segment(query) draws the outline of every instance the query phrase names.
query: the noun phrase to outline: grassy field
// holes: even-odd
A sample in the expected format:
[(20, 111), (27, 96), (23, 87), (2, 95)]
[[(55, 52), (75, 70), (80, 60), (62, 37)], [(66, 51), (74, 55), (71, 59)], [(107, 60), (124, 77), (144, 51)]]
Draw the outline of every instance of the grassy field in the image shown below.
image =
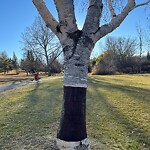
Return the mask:
[[(87, 98), (87, 128), (92, 150), (149, 150), (150, 144), (150, 75), (129, 75), (107, 76), (89, 76)], [(62, 88), (63, 84), (63, 78), (52, 78), (50, 80), (36, 84), (26, 86), (8, 91), (2, 92), (0, 98), (0, 150), (22, 150), (20, 149), (29, 150), (56, 150), (55, 137), (59, 120), (61, 108), (61, 102), (63, 90)]]

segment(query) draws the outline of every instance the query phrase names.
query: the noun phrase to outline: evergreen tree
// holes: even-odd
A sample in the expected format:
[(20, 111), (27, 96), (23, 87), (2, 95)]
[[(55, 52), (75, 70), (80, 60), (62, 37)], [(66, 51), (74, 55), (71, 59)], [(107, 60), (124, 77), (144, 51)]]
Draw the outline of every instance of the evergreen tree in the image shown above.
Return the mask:
[(147, 60), (150, 61), (150, 54), (148, 50), (147, 55)]
[(12, 62), (10, 58), (8, 58), (7, 54), (5, 51), (1, 53), (0, 56), (0, 72), (4, 72), (4, 74), (7, 74), (5, 73), (9, 71), (12, 70)]
[(16, 71), (16, 74), (18, 74), (19, 65), (18, 64), (18, 59), (15, 53), (16, 52), (13, 52), (13, 56), (12, 61), (13, 69), (17, 70)]
[(30, 50), (29, 49), (25, 55), (25, 59), (22, 59), (21, 62), (21, 67), (24, 71), (25, 69), (25, 71), (27, 74), (28, 76), (28, 73), (34, 73), (36, 71), (36, 67), (34, 58), (33, 54), (34, 53)]

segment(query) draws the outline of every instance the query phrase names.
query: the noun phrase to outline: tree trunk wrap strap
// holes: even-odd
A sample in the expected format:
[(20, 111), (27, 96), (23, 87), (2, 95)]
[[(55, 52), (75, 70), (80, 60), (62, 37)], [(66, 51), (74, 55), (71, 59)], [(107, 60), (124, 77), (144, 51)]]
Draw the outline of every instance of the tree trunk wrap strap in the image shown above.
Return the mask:
[(61, 150), (80, 150), (78, 149), (87, 150), (91, 150), (90, 147), (89, 142), (90, 141), (86, 138), (81, 141), (71, 142), (61, 140), (57, 138), (56, 140), (58, 148)]

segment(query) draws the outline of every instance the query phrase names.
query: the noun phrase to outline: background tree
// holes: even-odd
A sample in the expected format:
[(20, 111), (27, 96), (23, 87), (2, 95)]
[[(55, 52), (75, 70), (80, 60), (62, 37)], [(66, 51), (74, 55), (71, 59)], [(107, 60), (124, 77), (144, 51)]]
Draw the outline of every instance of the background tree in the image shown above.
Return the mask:
[(105, 51), (103, 55), (102, 53), (98, 58), (96, 65), (93, 67), (92, 74), (97, 74), (97, 75), (101, 74), (102, 75), (111, 74), (115, 74), (117, 70), (116, 64), (114, 63), (116, 63), (115, 60), (109, 51)]
[(140, 52), (139, 57), (139, 71), (141, 72), (142, 56), (144, 43), (144, 31), (143, 31), (141, 26), (139, 25), (138, 24), (136, 28), (137, 30), (138, 40), (138, 44)]
[(0, 72), (4, 72), (4, 74), (8, 73), (8, 71), (12, 70), (12, 60), (9, 58), (8, 57), (6, 52), (4, 51), (0, 53)]
[(50, 60), (51, 56), (55, 53), (55, 60), (61, 53), (61, 47), (58, 40), (57, 39), (55, 35), (50, 29), (46, 27), (44, 21), (40, 18), (42, 17), (37, 17), (34, 22), (29, 28), (28, 26), (23, 34), (22, 32), (22, 42), (24, 45), (24, 46), (23, 50), (26, 51), (32, 50), (34, 56), (42, 63), (43, 63), (43, 59), (45, 64), (46, 62), (46, 69), (48, 73), (49, 76), (50, 74), (50, 66), (52, 63)]
[(15, 71), (16, 69), (16, 74), (20, 73), (18, 71), (19, 68), (18, 59), (14, 51), (13, 54), (12, 63), (12, 67)]
[(149, 51), (148, 51), (146, 56), (144, 57), (142, 57), (141, 70), (143, 73), (150, 73), (150, 56)]
[(90, 59), (90, 61), (88, 67), (88, 72), (91, 73), (93, 68), (96, 64), (96, 59), (98, 58), (93, 57), (95, 58)]
[(137, 49), (136, 44), (137, 46), (136, 41), (135, 39), (134, 39), (122, 37), (108, 37), (106, 40), (104, 49), (108, 51), (108, 52), (111, 56), (111, 57), (114, 61), (115, 66), (116, 64), (117, 71), (122, 72), (123, 72), (127, 69), (125, 68), (131, 69), (132, 67), (130, 65), (133, 57), (136, 53), (136, 47)]
[(143, 51), (144, 39), (144, 31), (143, 31), (141, 26), (139, 25), (137, 25), (136, 30), (137, 28), (138, 41), (139, 45), (138, 43), (140, 51), (139, 55), (141, 59)]
[(145, 44), (148, 51), (150, 51), (150, 16), (146, 26), (144, 37)]
[[(85, 120), (86, 112), (86, 100), (87, 78), (88, 66), (91, 52), (94, 47), (95, 43), (103, 37), (117, 28), (131, 11), (140, 6), (150, 3), (150, 0), (146, 1), (142, 3), (136, 3), (135, 0), (128, 0), (124, 3), (123, 8), (118, 11), (115, 8), (113, 4), (117, 4), (117, 1), (109, 0), (105, 1), (108, 4), (104, 7), (104, 1), (101, 0), (89, 0), (86, 18), (81, 30), (78, 29), (74, 10), (74, 0), (54, 0), (58, 14), (58, 21), (56, 20), (46, 6), (43, 0), (32, 0), (45, 22), (48, 27), (56, 34), (59, 39), (63, 49), (64, 59), (64, 91), (62, 111), (60, 125), (57, 134), (57, 144), (60, 150), (67, 149), (86, 149), (90, 149), (89, 144), (87, 140), (86, 123), (86, 118)], [(104, 9), (109, 10), (110, 15), (110, 19), (106, 24), (102, 24), (101, 20), (102, 20)]]
[(56, 58), (57, 58), (57, 55), (53, 54), (50, 59), (49, 62), (50, 60), (50, 64), (51, 64), (49, 69), (51, 73), (60, 73), (62, 69), (62, 65), (60, 63)]
[(47, 73), (47, 68), (46, 64), (41, 62), (39, 59), (35, 58), (35, 67), (37, 72), (45, 72), (46, 75)]
[(150, 61), (150, 54), (148, 50), (147, 55), (147, 60)]
[(35, 73), (36, 72), (38, 67), (36, 68), (37, 65), (36, 64), (35, 57), (34, 59), (33, 52), (28, 50), (26, 54), (25, 55), (25, 59), (22, 59), (21, 62), (21, 69), (22, 67), (23, 71), (24, 69), (28, 76), (28, 73)]

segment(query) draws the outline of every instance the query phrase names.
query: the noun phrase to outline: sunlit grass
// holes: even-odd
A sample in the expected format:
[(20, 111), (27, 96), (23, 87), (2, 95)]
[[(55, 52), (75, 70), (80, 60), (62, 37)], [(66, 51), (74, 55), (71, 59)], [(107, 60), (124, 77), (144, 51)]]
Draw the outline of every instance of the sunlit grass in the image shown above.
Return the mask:
[[(150, 134), (150, 75), (120, 75), (116, 76), (90, 76), (88, 81), (87, 104), (87, 128), (92, 150), (148, 150), (150, 146), (149, 140)], [(55, 140), (61, 109), (61, 103), (63, 91), (63, 85), (62, 78), (51, 78), (38, 84), (29, 85), (0, 93), (0, 149), (13, 150), (27, 149), (32, 150), (42, 150), (46, 149), (55, 150)]]
[[(48, 148), (50, 149), (54, 149), (54, 143), (57, 126), (60, 114), (61, 103), (62, 95), (62, 79), (53, 79), (38, 84), (25, 86), (18, 89), (15, 89), (1, 93), (0, 102), (1, 100), (0, 107), (0, 149), (12, 149), (12, 150), (16, 149), (20, 150), (21, 149), (36, 149), (36, 147), (39, 149), (44, 149)], [(49, 141), (53, 141), (50, 144)]]
[(87, 101), (89, 108), (88, 106), (87, 116), (89, 133), (91, 137), (98, 139), (107, 146), (108, 149), (141, 149), (139, 150), (147, 149), (150, 145), (149, 141), (150, 133), (150, 80), (149, 82), (150, 75), (143, 76), (131, 75), (123, 75), (119, 76), (91, 76), (89, 82), (90, 86), (88, 88), (88, 97)]

